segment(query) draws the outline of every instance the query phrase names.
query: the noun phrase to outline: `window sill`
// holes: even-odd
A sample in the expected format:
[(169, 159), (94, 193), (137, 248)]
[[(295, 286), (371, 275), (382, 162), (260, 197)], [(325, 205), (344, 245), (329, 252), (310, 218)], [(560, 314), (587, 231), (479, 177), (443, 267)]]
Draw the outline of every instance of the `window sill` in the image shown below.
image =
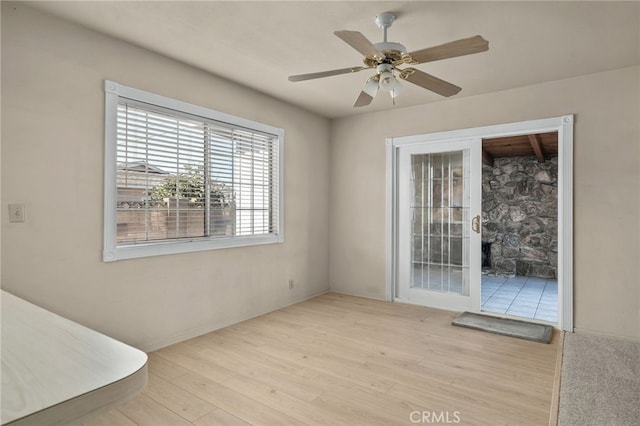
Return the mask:
[(257, 236), (209, 239), (203, 239), (179, 241), (146, 243), (126, 245), (122, 245), (110, 250), (103, 250), (103, 261), (108, 262), (145, 257), (195, 252), (228, 248), (280, 243), (283, 242), (282, 235)]

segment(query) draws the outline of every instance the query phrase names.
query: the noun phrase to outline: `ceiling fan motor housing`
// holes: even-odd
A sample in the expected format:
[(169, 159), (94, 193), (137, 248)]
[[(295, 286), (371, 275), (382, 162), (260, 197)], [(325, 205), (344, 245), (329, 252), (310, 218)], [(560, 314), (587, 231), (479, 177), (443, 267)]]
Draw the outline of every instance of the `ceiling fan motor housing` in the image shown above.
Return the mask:
[(383, 29), (384, 33), (384, 37), (383, 42), (373, 44), (377, 51), (384, 55), (382, 62), (394, 62), (400, 60), (407, 51), (404, 45), (394, 42), (387, 42), (387, 30), (393, 23), (396, 19), (395, 15), (389, 12), (385, 12), (376, 16), (375, 22), (379, 28)]
[(407, 54), (407, 50), (404, 45), (394, 42), (382, 42), (374, 44), (376, 50), (377, 50), (384, 55), (385, 60), (392, 62), (396, 61), (401, 60), (403, 54)]

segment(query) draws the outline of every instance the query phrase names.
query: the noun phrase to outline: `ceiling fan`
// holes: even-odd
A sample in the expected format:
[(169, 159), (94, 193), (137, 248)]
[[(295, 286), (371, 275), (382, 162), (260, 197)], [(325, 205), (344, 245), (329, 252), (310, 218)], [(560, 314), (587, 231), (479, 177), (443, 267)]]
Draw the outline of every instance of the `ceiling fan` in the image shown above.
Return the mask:
[(391, 12), (385, 12), (375, 17), (375, 22), (384, 32), (383, 42), (372, 44), (361, 32), (345, 30), (333, 32), (336, 36), (364, 55), (364, 66), (338, 69), (313, 73), (290, 76), (287, 80), (295, 82), (356, 72), (369, 69), (376, 69), (376, 74), (369, 78), (353, 106), (358, 107), (369, 105), (380, 89), (389, 92), (394, 102), (403, 87), (396, 78), (396, 72), (399, 78), (446, 97), (457, 94), (462, 88), (431, 75), (411, 67), (402, 69), (397, 67), (405, 65), (413, 65), (487, 51), (489, 42), (479, 35), (408, 53), (405, 47), (399, 43), (387, 41), (387, 30), (397, 18)]

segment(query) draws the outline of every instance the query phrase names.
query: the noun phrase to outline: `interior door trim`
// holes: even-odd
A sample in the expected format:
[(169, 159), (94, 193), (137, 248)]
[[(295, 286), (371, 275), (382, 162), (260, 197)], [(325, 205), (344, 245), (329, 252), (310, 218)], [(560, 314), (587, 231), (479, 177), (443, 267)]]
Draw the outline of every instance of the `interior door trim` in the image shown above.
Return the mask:
[(473, 138), (492, 138), (548, 132), (558, 132), (558, 301), (559, 305), (558, 328), (567, 331), (573, 332), (573, 134), (574, 114), (557, 117), (441, 132), (399, 137), (386, 138), (386, 218), (385, 223), (386, 281), (385, 296), (387, 301), (394, 301), (397, 290), (397, 274), (398, 234), (397, 230), (398, 214), (397, 200), (398, 178), (398, 151), (400, 147), (414, 144)]

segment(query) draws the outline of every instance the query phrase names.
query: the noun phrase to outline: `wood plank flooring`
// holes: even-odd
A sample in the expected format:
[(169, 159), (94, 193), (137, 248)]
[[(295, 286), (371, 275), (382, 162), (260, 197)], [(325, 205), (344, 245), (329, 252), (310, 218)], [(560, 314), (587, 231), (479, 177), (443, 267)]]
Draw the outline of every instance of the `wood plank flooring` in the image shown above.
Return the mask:
[(149, 385), (141, 395), (116, 409), (84, 422), (85, 426), (258, 425), (398, 425), (425, 424), (498, 425), (548, 425), (550, 417), (557, 357), (561, 333), (556, 332), (551, 344), (542, 344), (451, 326), (456, 313), (397, 303), (390, 303), (331, 293), (150, 353)]

